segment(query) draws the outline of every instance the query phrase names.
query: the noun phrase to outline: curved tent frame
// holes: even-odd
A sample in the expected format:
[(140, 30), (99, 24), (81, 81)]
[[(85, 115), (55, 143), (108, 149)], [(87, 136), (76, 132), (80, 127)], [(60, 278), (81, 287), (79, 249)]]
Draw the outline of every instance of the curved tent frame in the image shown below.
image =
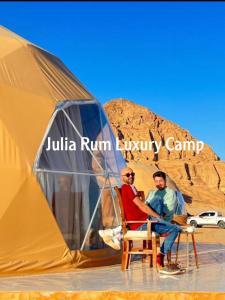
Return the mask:
[[(63, 101), (58, 104), (50, 120), (47, 128), (37, 153), (33, 168), (39, 179), (41, 174), (45, 173), (65, 175), (71, 175), (77, 177), (88, 176), (102, 177), (104, 180), (94, 206), (92, 213), (89, 218), (87, 226), (80, 246), (76, 248), (72, 247), (72, 250), (85, 250), (85, 244), (89, 236), (92, 225), (97, 213), (105, 189), (109, 189), (112, 201), (113, 208), (115, 216), (115, 220), (113, 220), (112, 224), (108, 224), (109, 227), (118, 225), (120, 222), (117, 203), (113, 188), (114, 186), (119, 184), (119, 170), (126, 165), (120, 152), (116, 151), (114, 137), (106, 116), (99, 102), (94, 99), (91, 101), (87, 101), (83, 100), (79, 101)], [(70, 125), (73, 132), (81, 140), (84, 136), (82, 132), (82, 128), (78, 129), (76, 122), (82, 122), (81, 120), (77, 121), (71, 113), (71, 117), (68, 110), (82, 106), (83, 108), (93, 106), (98, 110), (99, 115), (94, 117), (99, 121), (98, 128), (100, 132), (97, 132), (98, 136), (102, 132), (101, 139), (105, 141), (110, 138), (110, 142), (112, 146), (112, 150), (114, 154), (114, 159), (113, 166), (111, 166), (107, 160), (107, 153), (103, 153), (104, 163), (100, 162), (96, 154), (88, 147), (87, 151), (92, 159), (97, 164), (97, 171), (90, 170), (82, 171), (84, 170), (75, 169), (69, 170), (53, 168), (46, 168), (40, 167), (40, 163), (44, 147), (46, 140), (51, 133), (51, 130), (59, 113), (62, 112), (66, 122)], [(46, 187), (41, 180), (39, 180), (42, 186), (42, 188), (50, 203), (51, 202), (46, 191)], [(104, 127), (107, 126), (109, 136), (105, 137)], [(104, 248), (105, 244), (101, 244), (100, 248)], [(88, 202), (92, 201), (91, 196)], [(114, 177), (114, 183), (111, 182)], [(95, 135), (92, 139), (96, 139)], [(87, 207), (88, 203), (86, 203)]]

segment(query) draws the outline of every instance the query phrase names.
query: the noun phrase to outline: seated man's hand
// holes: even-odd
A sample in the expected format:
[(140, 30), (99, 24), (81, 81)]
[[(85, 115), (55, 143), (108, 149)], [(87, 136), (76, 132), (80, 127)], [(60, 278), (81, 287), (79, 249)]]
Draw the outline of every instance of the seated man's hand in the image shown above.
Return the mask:
[(159, 219), (163, 220), (163, 216), (157, 215), (153, 217)]

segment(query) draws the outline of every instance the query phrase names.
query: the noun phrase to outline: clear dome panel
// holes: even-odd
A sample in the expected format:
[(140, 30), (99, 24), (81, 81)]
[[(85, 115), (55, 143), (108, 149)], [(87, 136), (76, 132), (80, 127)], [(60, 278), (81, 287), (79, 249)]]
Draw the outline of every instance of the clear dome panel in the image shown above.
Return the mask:
[[(107, 247), (97, 233), (99, 229), (107, 228), (111, 228), (120, 224), (119, 209), (115, 194), (113, 187), (120, 184), (120, 169), (126, 165), (120, 152), (115, 150), (115, 139), (109, 124), (100, 105), (96, 101), (92, 103), (79, 103), (71, 101), (66, 101), (60, 103), (51, 121), (35, 163), (34, 168), (43, 191), (48, 201), (49, 206), (68, 246), (72, 250), (80, 249), (85, 250), (98, 249)], [(91, 142), (109, 141), (112, 146), (111, 150), (97, 148), (82, 150), (81, 145), (82, 137), (87, 137)], [(76, 150), (68, 149), (70, 140), (76, 144)]]
[(116, 140), (105, 114), (105, 112), (100, 108), (102, 124), (102, 131), (103, 137), (105, 141), (110, 141), (111, 146), (111, 150), (104, 153), (106, 162), (106, 167), (108, 171), (109, 172), (115, 174), (120, 174), (120, 170), (124, 167), (126, 166), (125, 161), (120, 150), (117, 150), (116, 144)]
[[(81, 138), (87, 136), (93, 143), (96, 139), (96, 127), (101, 139), (101, 125), (98, 111), (98, 107), (96, 104), (92, 105), (71, 105), (64, 110), (58, 111), (45, 139), (38, 163), (37, 168), (48, 170), (67, 171), (89, 173), (102, 173), (104, 169), (104, 159), (99, 155), (98, 151), (90, 151), (81, 145)], [(85, 117), (85, 121), (82, 119), (84, 115), (81, 111), (83, 106), (87, 107), (87, 116)], [(93, 118), (93, 114), (97, 109), (96, 119)], [(89, 116), (90, 122), (86, 123)]]
[(108, 179), (103, 176), (84, 175), (44, 172), (38, 172), (37, 176), (43, 191), (48, 201), (49, 206), (68, 246), (72, 250), (81, 249), (96, 249), (105, 247), (98, 235), (98, 230), (104, 228), (110, 228), (119, 225), (118, 205), (114, 197), (114, 192)]
[[(115, 139), (110, 126), (101, 107), (98, 103), (84, 104), (73, 104), (69, 105), (68, 102), (65, 102), (65, 107), (61, 104), (51, 125), (48, 131), (41, 150), (39, 159), (37, 160), (36, 167), (38, 169), (75, 172), (84, 173), (93, 173), (101, 174), (104, 172), (108, 172), (118, 174), (121, 168), (125, 166), (125, 162), (120, 151), (116, 151)], [(86, 144), (84, 143), (90, 141)]]

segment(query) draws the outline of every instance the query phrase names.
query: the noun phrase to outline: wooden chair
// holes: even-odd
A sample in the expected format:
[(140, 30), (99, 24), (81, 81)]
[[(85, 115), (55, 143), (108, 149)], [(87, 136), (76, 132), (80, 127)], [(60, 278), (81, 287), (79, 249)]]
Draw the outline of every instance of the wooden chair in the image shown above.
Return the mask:
[[(152, 222), (148, 220), (144, 221), (137, 221), (139, 220), (131, 221), (127, 221), (125, 216), (122, 198), (121, 195), (121, 189), (117, 187), (114, 187), (119, 203), (121, 215), (123, 236), (122, 261), (121, 267), (122, 271), (129, 268), (130, 263), (132, 254), (140, 254), (144, 256), (149, 255), (150, 261), (150, 265), (156, 268), (157, 250), (156, 237), (155, 233), (151, 231), (151, 224)], [(147, 231), (129, 230), (129, 224), (134, 224), (136, 223), (143, 223), (143, 224), (147, 223)], [(134, 247), (134, 242), (138, 242), (137, 241), (141, 242), (142, 246), (138, 247)], [(141, 196), (141, 192), (140, 193)]]

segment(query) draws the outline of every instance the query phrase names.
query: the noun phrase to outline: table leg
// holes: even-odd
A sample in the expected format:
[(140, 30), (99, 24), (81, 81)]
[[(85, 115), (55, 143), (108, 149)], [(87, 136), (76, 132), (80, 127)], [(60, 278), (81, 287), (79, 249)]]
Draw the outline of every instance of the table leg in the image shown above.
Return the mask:
[(187, 269), (189, 269), (189, 235), (190, 234), (186, 233), (186, 249), (187, 263)]
[(195, 240), (194, 233), (191, 234), (192, 238), (192, 242), (194, 251), (195, 259), (196, 267), (199, 268), (198, 259), (196, 245)]

